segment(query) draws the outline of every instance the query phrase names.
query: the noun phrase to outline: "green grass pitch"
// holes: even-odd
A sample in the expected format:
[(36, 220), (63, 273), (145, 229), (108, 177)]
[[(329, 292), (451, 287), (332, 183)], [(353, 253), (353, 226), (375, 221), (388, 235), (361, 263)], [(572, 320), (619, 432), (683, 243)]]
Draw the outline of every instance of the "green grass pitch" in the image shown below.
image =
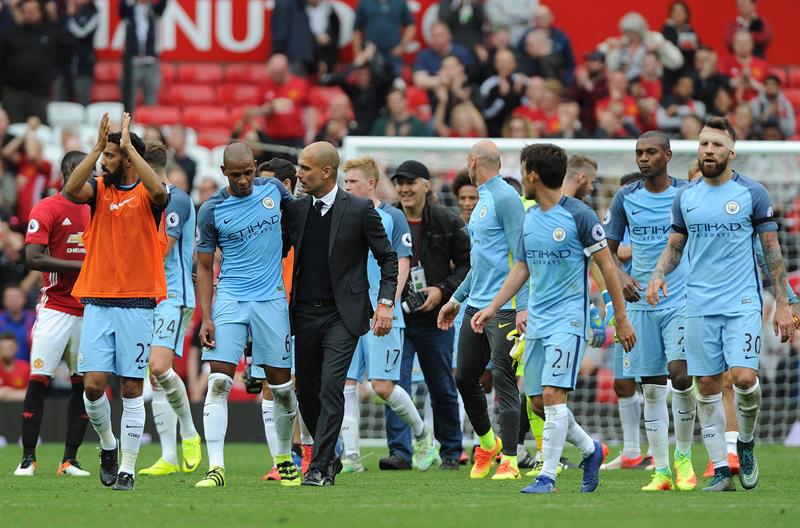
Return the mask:
[[(277, 483), (258, 480), (267, 468), (266, 447), (256, 444), (233, 444), (226, 446), (227, 488), (199, 490), (192, 487), (202, 473), (182, 474), (165, 477), (137, 477), (134, 493), (115, 492), (100, 485), (97, 475), (99, 461), (96, 443), (82, 446), (79, 458), (93, 476), (83, 479), (54, 476), (63, 448), (58, 444), (44, 444), (38, 450), (38, 474), (33, 478), (15, 478), (11, 474), (22, 452), (16, 445), (0, 449), (0, 526), (75, 526), (144, 527), (213, 526), (223, 528), (258, 526), (314, 527), (343, 526), (355, 528), (407, 527), (495, 527), (512, 528), (576, 526), (589, 527), (693, 526), (796, 527), (800, 521), (800, 450), (775, 446), (758, 446), (756, 451), (761, 469), (761, 485), (753, 491), (736, 493), (708, 494), (699, 492), (645, 494), (638, 489), (650, 480), (647, 471), (601, 471), (601, 485), (594, 494), (579, 493), (581, 470), (566, 470), (558, 479), (559, 494), (552, 496), (526, 496), (518, 492), (530, 479), (499, 482), (469, 480), (466, 466), (458, 472), (446, 472), (433, 468), (427, 472), (380, 472), (376, 463), (386, 450), (365, 450), (368, 472), (357, 475), (340, 475), (332, 488), (283, 488)], [(158, 457), (158, 446), (144, 446), (138, 460), (141, 469)], [(705, 468), (705, 454), (701, 445), (695, 445), (694, 463), (697, 472)], [(576, 451), (565, 452), (572, 461), (578, 458)], [(612, 447), (610, 455), (615, 456), (618, 450)]]

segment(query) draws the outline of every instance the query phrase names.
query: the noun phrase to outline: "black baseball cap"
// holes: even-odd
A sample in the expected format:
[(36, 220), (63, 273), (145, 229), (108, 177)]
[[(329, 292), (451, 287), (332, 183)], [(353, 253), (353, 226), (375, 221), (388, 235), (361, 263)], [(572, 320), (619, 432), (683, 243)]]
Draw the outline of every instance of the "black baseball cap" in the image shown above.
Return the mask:
[(392, 176), (392, 180), (396, 180), (398, 177), (402, 177), (411, 180), (418, 178), (422, 178), (428, 180), (432, 179), (431, 178), (429, 171), (425, 165), (415, 160), (406, 160), (399, 165), (395, 171), (394, 175)]

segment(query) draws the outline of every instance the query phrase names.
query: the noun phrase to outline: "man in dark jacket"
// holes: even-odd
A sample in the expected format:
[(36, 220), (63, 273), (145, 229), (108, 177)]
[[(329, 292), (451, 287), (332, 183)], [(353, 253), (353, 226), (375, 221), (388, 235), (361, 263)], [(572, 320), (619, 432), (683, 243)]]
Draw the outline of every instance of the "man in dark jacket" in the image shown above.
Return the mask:
[(119, 15), (126, 23), (126, 34), (121, 81), (122, 97), (126, 112), (132, 113), (135, 108), (136, 92), (141, 86), (145, 106), (157, 104), (161, 81), (160, 62), (156, 49), (157, 36), (156, 38), (157, 19), (162, 16), (166, 8), (168, 0), (119, 0)]
[(12, 123), (25, 122), (28, 117), (35, 116), (45, 123), (47, 116), (47, 105), (53, 80), (55, 76), (54, 56), (59, 43), (57, 29), (44, 21), (41, 4), (36, 0), (24, 0), (17, 7), (20, 11), (20, 24), (7, 30), (0, 31), (0, 84), (2, 84), (2, 99), (3, 105)]
[(69, 45), (65, 47), (64, 62), (60, 64), (60, 74), (56, 80), (55, 95), (56, 100), (67, 101), (73, 99), (85, 106), (91, 102), (95, 60), (94, 36), (99, 24), (99, 13), (92, 0), (76, 0), (67, 4), (66, 16), (63, 21), (64, 27)]
[[(434, 419), (434, 434), (441, 446), (442, 469), (458, 469), (462, 446), (462, 436), (459, 420), (456, 388), (452, 371), (454, 332), (452, 328), (444, 332), (437, 329), (436, 318), (441, 305), (450, 298), (468, 272), (470, 259), (470, 241), (463, 221), (450, 209), (428, 202), (431, 174), (422, 163), (409, 160), (400, 164), (393, 177), (400, 199), (400, 207), (408, 219), (412, 241), (412, 252), (409, 285), (403, 299), (406, 325), (400, 385), (410, 391), (414, 355), (417, 354), (431, 396)], [(386, 418), (390, 456), (379, 460), (380, 469), (411, 469), (410, 429), (387, 407)]]
[(272, 39), (271, 54), (282, 54), (288, 57), (293, 73), (304, 76), (315, 66), (316, 46), (316, 41), (311, 29), (306, 11), (306, 0), (277, 0), (271, 16), (271, 31)]

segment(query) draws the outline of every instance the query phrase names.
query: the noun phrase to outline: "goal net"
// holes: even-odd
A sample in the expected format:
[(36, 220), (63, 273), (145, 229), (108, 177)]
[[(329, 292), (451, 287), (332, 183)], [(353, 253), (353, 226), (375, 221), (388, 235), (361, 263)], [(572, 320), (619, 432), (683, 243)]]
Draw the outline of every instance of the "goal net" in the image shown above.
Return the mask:
[[(741, 141), (736, 144), (735, 170), (765, 184), (772, 199), (780, 227), (780, 238), (786, 263), (795, 291), (800, 291), (800, 142), (763, 142)], [(429, 168), (440, 203), (457, 209), (455, 198), (450, 191), (450, 184), (458, 171), (465, 168), (468, 150), (478, 140), (462, 138), (421, 138), (347, 137), (341, 151), (343, 161), (357, 156), (372, 155), (384, 172), (379, 191), (382, 199), (392, 202), (397, 198), (388, 177), (402, 161), (410, 159), (422, 162)], [(760, 361), (760, 375), (764, 396), (758, 434), (763, 441), (784, 442), (793, 425), (800, 421), (800, 337), (796, 337), (793, 345), (781, 344), (772, 331), (772, 296), (766, 295), (766, 319), (762, 333), (763, 344)], [(501, 155), (501, 175), (520, 179), (519, 154), (523, 146), (537, 142), (548, 142), (560, 145), (570, 154), (579, 153), (598, 161), (598, 173), (594, 193), (586, 199), (601, 219), (619, 187), (620, 176), (636, 170), (634, 140), (529, 140), (497, 139)], [(622, 437), (613, 386), (613, 345), (587, 350), (576, 392), (570, 395), (570, 406), (586, 429), (612, 444), (621, 442)], [(368, 390), (363, 390), (361, 435), (365, 439), (385, 439), (383, 407), (375, 397), (367, 396)], [(686, 179), (688, 168), (697, 155), (697, 141), (681, 141), (671, 142), (673, 156), (669, 166), (670, 175)], [(422, 410), (425, 391), (424, 385), (416, 391), (418, 407)], [(470, 442), (472, 431), (466, 419), (464, 443)], [(730, 270), (734, 278), (740, 270)], [(800, 434), (800, 424), (792, 437)]]

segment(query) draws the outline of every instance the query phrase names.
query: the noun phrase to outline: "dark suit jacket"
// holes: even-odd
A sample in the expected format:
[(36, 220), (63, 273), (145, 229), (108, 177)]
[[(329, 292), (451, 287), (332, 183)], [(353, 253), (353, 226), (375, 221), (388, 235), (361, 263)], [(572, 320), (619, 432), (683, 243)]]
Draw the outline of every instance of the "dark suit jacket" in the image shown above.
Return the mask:
[[(367, 252), (370, 248), (381, 269), (381, 277), (378, 298), (394, 299), (397, 287), (398, 259), (391, 246), (382, 223), (370, 200), (353, 196), (339, 188), (332, 209), (325, 214), (332, 214), (328, 252), (331, 285), (338, 311), (348, 331), (355, 335), (364, 335), (369, 329), (373, 311), (369, 296), (369, 284), (367, 276)], [(295, 246), (295, 251), (292, 289), (290, 309), (295, 307), (297, 285), (305, 273), (314, 273), (314, 269), (306, 270), (298, 269), (307, 219), (312, 207), (312, 196), (306, 196), (286, 204), (283, 212), (285, 224), (286, 247)]]

